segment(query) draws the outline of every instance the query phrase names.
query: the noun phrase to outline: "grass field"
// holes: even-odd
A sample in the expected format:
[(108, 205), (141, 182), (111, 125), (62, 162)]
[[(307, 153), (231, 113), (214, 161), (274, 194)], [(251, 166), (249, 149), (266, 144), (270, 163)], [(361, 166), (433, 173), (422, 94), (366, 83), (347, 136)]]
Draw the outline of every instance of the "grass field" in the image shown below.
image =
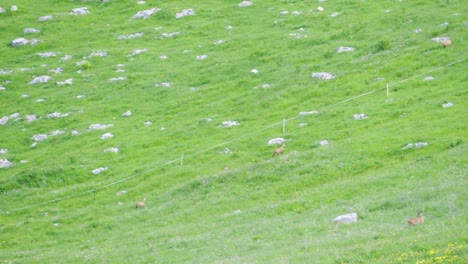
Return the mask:
[[(239, 8), (240, 1), (107, 1), (2, 0), (0, 18), (0, 263), (273, 263), (468, 263), (467, 156), (467, 6), (463, 0), (369, 1), (334, 1), (264, 0)], [(359, 214), (357, 223), (334, 225), (334, 217), (353, 212)], [(283, 155), (271, 157), (278, 144), (268, 145), (270, 139), (283, 138), (286, 144)], [(422, 209), (426, 220), (423, 225), (409, 226), (406, 221)], [(139, 12), (159, 8), (147, 18), (131, 18)], [(336, 77), (326, 81), (311, 75), (324, 71)], [(35, 43), (12, 47), (12, 40), (24, 38)], [(445, 48), (433, 38), (450, 38), (452, 45)], [(30, 84), (37, 76), (50, 76), (49, 82)], [(72, 15), (73, 8), (87, 7), (88, 14)], [(175, 14), (191, 9), (194, 13), (177, 19)], [(143, 209), (134, 205), (146, 196)], [(25, 28), (37, 29), (37, 33), (24, 33)], [(338, 52), (339, 47), (350, 47), (352, 51)], [(238, 124), (226, 128), (225, 122)], [(39, 21), (50, 14), (51, 20)]]

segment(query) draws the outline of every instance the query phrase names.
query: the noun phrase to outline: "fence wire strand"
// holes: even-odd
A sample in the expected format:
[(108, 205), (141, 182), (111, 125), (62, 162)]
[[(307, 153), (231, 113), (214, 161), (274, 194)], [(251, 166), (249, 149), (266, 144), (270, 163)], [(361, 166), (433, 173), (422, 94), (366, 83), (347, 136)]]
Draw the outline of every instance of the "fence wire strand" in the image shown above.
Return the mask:
[[(57, 202), (91, 193), (94, 193), (105, 188), (127, 181), (154, 170), (167, 166), (176, 162), (181, 162), (184, 157), (189, 157), (198, 155), (219, 147), (239, 140), (243, 138), (249, 137), (257, 133), (282, 124), (291, 121), (301, 118), (302, 116), (298, 115), (266, 126), (262, 128), (258, 129), (253, 132), (245, 134), (235, 138), (228, 140), (202, 150), (186, 155), (185, 154), (181, 157), (166, 162), (162, 164), (138, 173), (129, 176), (93, 189), (46, 201), (6, 211), (1, 211), (0, 214), (15, 212), (39, 206)], [(387, 84), (384, 88), (380, 88), (354, 96), (338, 102), (322, 107), (323, 108), (329, 108), (352, 101), (359, 98), (364, 97), (382, 90), (388, 89), (388, 87), (394, 86), (405, 82), (454, 65), (467, 60), (464, 58), (444, 65), (423, 73), (415, 75), (405, 79), (392, 83)]]

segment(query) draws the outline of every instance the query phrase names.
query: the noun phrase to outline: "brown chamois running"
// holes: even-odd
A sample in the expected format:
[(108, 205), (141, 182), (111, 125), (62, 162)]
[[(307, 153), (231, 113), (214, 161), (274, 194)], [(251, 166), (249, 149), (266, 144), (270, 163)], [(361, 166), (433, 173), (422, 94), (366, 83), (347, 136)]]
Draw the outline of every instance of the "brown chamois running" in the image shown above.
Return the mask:
[(423, 224), (424, 222), (424, 217), (422, 213), (422, 211), (418, 210), (417, 215), (417, 217), (411, 218), (408, 220), (408, 224), (411, 225), (416, 225)]
[(274, 150), (272, 154), (272, 157), (276, 156), (274, 155), (279, 155), (283, 153), (284, 149), (285, 143), (282, 143), (282, 145)]
[(136, 208), (140, 208), (143, 207), (146, 200), (146, 196), (143, 200), (136, 203)]

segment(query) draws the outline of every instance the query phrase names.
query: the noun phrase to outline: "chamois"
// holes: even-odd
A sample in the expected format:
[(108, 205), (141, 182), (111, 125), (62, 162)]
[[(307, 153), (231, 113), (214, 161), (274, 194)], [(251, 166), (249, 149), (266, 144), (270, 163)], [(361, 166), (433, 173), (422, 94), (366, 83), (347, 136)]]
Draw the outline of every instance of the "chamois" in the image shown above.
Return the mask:
[(418, 216), (414, 218), (410, 218), (408, 221), (408, 224), (412, 225), (416, 225), (423, 224), (424, 222), (424, 217), (422, 213), (422, 211), (418, 210), (417, 215)]
[(284, 149), (285, 143), (282, 143), (282, 145), (274, 150), (272, 156), (273, 158), (275, 155), (279, 155), (283, 153)]
[(445, 39), (442, 43), (444, 48), (449, 47), (447, 46), (451, 46), (451, 44), (452, 44), (450, 39)]
[(143, 207), (146, 200), (146, 196), (143, 200), (136, 203), (136, 208), (140, 208)]

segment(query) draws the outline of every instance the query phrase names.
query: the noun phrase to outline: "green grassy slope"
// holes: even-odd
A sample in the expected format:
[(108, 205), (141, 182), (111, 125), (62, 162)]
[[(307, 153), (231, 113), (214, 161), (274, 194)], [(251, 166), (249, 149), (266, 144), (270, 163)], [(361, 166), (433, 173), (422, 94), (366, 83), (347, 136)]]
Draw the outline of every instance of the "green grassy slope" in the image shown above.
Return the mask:
[[(467, 184), (467, 121), (466, 4), (462, 1), (327, 1), (323, 3), (302, 1), (255, 1), (251, 7), (237, 7), (241, 1), (146, 1), (146, 5), (130, 1), (52, 1), (4, 0), (0, 5), (7, 11), (0, 14), (0, 69), (10, 73), (0, 74), (0, 118), (19, 113), (0, 127), (0, 148), (9, 150), (0, 156), (14, 165), (0, 169), (0, 259), (5, 263), (108, 262), (165, 263), (465, 263), (468, 257), (466, 194)], [(360, 221), (335, 228), (332, 221), (338, 215), (356, 212)], [(283, 156), (271, 158), (274, 147), (266, 143), (277, 136), (287, 139)], [(421, 226), (408, 226), (406, 220), (422, 209), (427, 221)], [(20, 37), (41, 41), (35, 46), (10, 47), (9, 42)], [(162, 8), (147, 19), (131, 19), (138, 11)], [(35, 135), (58, 131), (64, 132), (33, 145)], [(331, 72), (337, 77), (329, 81), (311, 77), (312, 72)], [(30, 85), (34, 76), (51, 75), (49, 83)], [(449, 36), (453, 45), (446, 48), (430, 39)], [(70, 16), (71, 9), (86, 6), (90, 14)], [(191, 7), (196, 15), (175, 19), (175, 14)], [(426, 147), (403, 149), (408, 143), (428, 142)], [(219, 126), (225, 121), (237, 121), (241, 125), (227, 128)], [(135, 202), (147, 197), (145, 208), (135, 210)], [(113, 125), (103, 130), (89, 130), (92, 124)], [(24, 28), (39, 28), (40, 34), (24, 34)], [(43, 59), (36, 53), (55, 52), (57, 56)], [(337, 53), (340, 46), (354, 47), (352, 52)], [(55, 111), (69, 116), (57, 118), (45, 117)], [(38, 22), (39, 16), (54, 15), (54, 20)], [(143, 33), (141, 37), (122, 40), (117, 37)], [(107, 51), (107, 57), (89, 56), (96, 51)], [(369, 118), (354, 121), (353, 115), (363, 113)], [(73, 85), (55, 85), (72, 77)], [(91, 172), (102, 166), (108, 169), (96, 175)], [(113, 138), (101, 140), (103, 133), (113, 133)], [(118, 153), (103, 152), (112, 146), (119, 149)], [(63, 73), (49, 73), (49, 69), (63, 68)], [(27, 115), (35, 115), (38, 120), (27, 122)], [(19, 6), (17, 12), (9, 11), (12, 4)], [(133, 51), (146, 49), (143, 53), (132, 56)], [(133, 115), (122, 117), (128, 109)], [(109, 81), (122, 76), (124, 81)], [(441, 107), (450, 101), (452, 108)], [(317, 114), (299, 115), (314, 110)]]

